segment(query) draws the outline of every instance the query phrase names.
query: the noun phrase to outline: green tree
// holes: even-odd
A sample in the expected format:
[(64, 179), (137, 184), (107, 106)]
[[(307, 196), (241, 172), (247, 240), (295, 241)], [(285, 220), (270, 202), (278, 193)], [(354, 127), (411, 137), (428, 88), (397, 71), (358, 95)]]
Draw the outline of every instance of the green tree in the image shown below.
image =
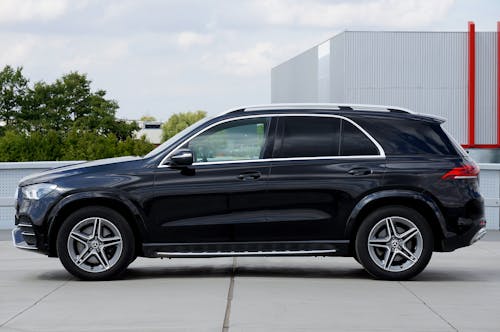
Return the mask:
[(0, 161), (33, 161), (56, 160), (61, 160), (61, 153), (63, 150), (63, 142), (59, 134), (53, 130), (43, 134), (36, 132), (29, 134), (19, 132), (12, 130), (7, 130), (3, 136), (0, 136)]
[(154, 122), (158, 120), (153, 116), (147, 115), (143, 115), (139, 120), (143, 122)]
[(119, 107), (116, 101), (107, 99), (105, 90), (90, 91), (91, 81), (83, 74), (72, 72), (50, 84), (43, 82), (35, 83), (25, 96), (25, 101), (18, 118), (17, 127), (26, 131), (38, 131), (45, 132), (52, 129), (66, 132), (73, 128), (94, 132), (101, 135), (115, 134), (119, 139), (125, 139), (132, 136), (134, 131), (139, 129), (135, 122), (130, 123), (116, 119), (116, 112)]
[(192, 111), (173, 114), (162, 126), (163, 134), (162, 140), (165, 141), (184, 129), (202, 119), (207, 115), (205, 111), (198, 110), (193, 112)]
[(27, 94), (29, 90), (28, 85), (28, 79), (23, 76), (21, 67), (14, 69), (10, 66), (5, 66), (3, 70), (0, 73), (0, 120), (4, 121), (6, 125), (10, 125), (22, 108)]
[(128, 122), (115, 118), (119, 106), (117, 102), (107, 98), (104, 90), (92, 91), (91, 82), (86, 75), (75, 72), (69, 73), (52, 83), (38, 82), (30, 86), (29, 81), (23, 76), (21, 67), (14, 69), (7, 65), (0, 73), (0, 118), (5, 124), (0, 131), (0, 161), (68, 160), (87, 160), (126, 155), (143, 155), (155, 147), (143, 137), (139, 139), (134, 138), (134, 132), (139, 129), (136, 122)]

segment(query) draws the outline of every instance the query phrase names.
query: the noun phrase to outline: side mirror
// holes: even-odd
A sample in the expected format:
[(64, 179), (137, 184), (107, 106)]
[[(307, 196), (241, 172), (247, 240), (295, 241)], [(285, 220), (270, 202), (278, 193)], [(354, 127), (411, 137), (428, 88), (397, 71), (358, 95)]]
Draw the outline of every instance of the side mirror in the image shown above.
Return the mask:
[(173, 166), (177, 166), (182, 167), (191, 165), (193, 162), (193, 154), (191, 150), (189, 149), (180, 149), (174, 153), (170, 158), (171, 165)]

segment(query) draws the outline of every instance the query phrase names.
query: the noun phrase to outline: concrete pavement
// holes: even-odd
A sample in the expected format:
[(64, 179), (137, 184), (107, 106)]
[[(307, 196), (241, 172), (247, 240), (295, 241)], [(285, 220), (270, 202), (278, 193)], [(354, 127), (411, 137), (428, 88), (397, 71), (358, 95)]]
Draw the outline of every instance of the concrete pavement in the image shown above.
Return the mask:
[(435, 253), (428, 268), (412, 282), (389, 282), (372, 280), (355, 260), (348, 258), (233, 258), (161, 260), (157, 259), (137, 259), (121, 280), (106, 282), (83, 282), (75, 280), (63, 268), (58, 260), (13, 248), (9, 241), (0, 241), (0, 331), (285, 331), (500, 331), (500, 236), (499, 232), (490, 232), (486, 241), (481, 241), (473, 246), (450, 253)]

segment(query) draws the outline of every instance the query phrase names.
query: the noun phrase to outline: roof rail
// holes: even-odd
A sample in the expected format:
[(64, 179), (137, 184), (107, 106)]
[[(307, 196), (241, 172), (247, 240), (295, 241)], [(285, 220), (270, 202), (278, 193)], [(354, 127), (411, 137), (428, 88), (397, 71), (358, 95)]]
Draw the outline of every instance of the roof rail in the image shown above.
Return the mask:
[(415, 112), (404, 108), (392, 106), (361, 104), (339, 103), (277, 103), (275, 104), (268, 104), (244, 106), (233, 108), (224, 113), (225, 114), (239, 111), (243, 111), (276, 110), (287, 110), (294, 109), (298, 110), (303, 109), (328, 110), (335, 110), (339, 111), (348, 110), (372, 111), (393, 112), (398, 112), (402, 113), (415, 114)]

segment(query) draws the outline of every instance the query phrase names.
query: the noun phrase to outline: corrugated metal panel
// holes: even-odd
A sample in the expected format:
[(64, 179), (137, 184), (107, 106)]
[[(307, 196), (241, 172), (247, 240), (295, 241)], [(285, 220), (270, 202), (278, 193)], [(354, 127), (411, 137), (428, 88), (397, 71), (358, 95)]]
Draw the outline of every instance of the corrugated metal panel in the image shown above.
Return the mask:
[(438, 115), (448, 119), (446, 126), (452, 135), (462, 143), (466, 143), (467, 119), (467, 37), (465, 32), (345, 32), (345, 101), (355, 103), (386, 104), (406, 107), (418, 112)]
[(318, 98), (318, 59), (317, 46), (272, 69), (271, 74), (271, 103), (288, 102), (317, 102)]
[[(339, 34), (330, 40), (330, 92), (330, 102), (342, 102), (380, 104), (387, 104), (410, 108), (417, 112), (439, 115), (448, 119), (445, 126), (461, 144), (467, 144), (467, 95), (468, 77), (467, 32), (374, 32), (352, 31)], [(496, 41), (494, 32), (477, 32), (476, 37), (476, 144), (489, 144), (496, 143), (496, 125), (497, 121), (496, 108), (497, 99), (496, 94)], [(273, 69), (272, 78), (272, 102), (318, 102), (318, 80), (325, 76), (318, 73), (317, 48), (314, 48)], [(323, 89), (320, 96), (324, 97)]]
[(330, 100), (330, 42), (328, 41), (317, 47), (318, 57), (318, 70), (317, 74), (318, 82), (318, 96), (317, 101), (321, 103), (328, 103)]
[(344, 54), (345, 44), (345, 33), (342, 33), (330, 39), (330, 96), (331, 102), (345, 102), (344, 95), (344, 84), (345, 58)]
[(497, 144), (497, 49), (496, 32), (476, 32), (476, 76), (475, 119), (475, 139), (477, 144)]

